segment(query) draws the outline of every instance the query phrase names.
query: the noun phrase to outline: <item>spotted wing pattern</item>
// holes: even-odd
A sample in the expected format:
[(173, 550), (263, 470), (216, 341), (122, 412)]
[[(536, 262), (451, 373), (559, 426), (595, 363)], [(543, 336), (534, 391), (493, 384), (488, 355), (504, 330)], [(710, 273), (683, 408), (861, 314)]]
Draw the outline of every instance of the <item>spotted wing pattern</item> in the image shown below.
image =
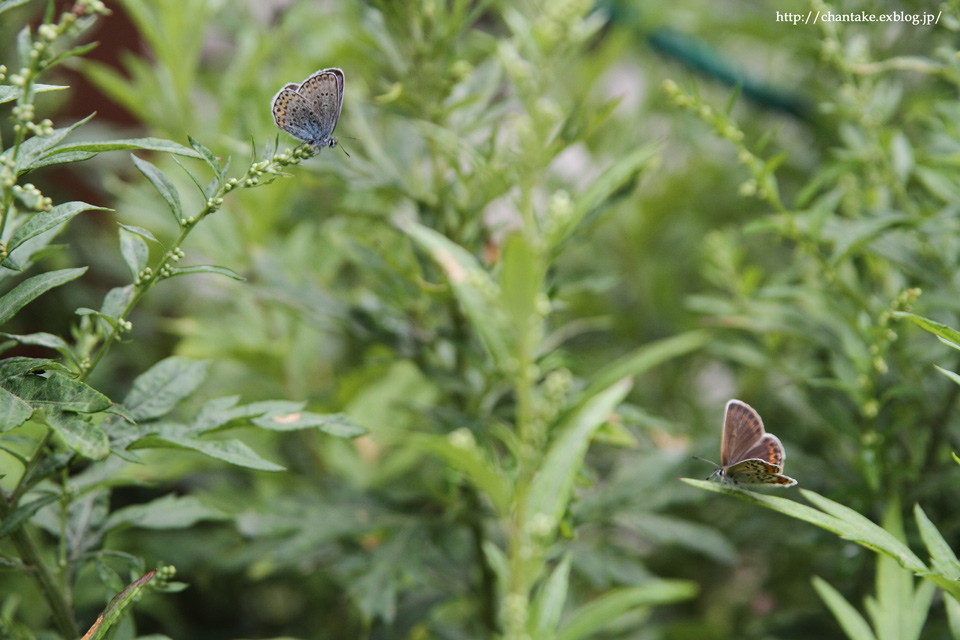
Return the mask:
[(788, 487), (798, 484), (796, 480), (782, 474), (782, 469), (778, 466), (759, 459), (747, 459), (729, 467), (722, 469), (721, 477), (725, 478), (735, 484), (744, 484), (749, 485), (764, 484)]
[(296, 138), (305, 142), (312, 142), (320, 132), (320, 125), (319, 120), (306, 99), (295, 90), (288, 88), (295, 85), (291, 83), (277, 93), (273, 100), (272, 107), (272, 113), (277, 126)]
[(798, 481), (782, 474), (786, 454), (781, 442), (775, 435), (766, 433), (759, 415), (752, 407), (738, 400), (730, 400), (726, 406), (721, 446), (721, 467), (713, 474), (722, 481), (727, 480), (737, 485), (742, 484), (751, 485), (762, 484), (787, 487), (796, 485)]
[(343, 72), (336, 67), (317, 71), (300, 84), (289, 83), (276, 94), (272, 102), (272, 113), (277, 126), (291, 135), (316, 147), (335, 147), (338, 141), (331, 137), (340, 116), (342, 105), (344, 78)]

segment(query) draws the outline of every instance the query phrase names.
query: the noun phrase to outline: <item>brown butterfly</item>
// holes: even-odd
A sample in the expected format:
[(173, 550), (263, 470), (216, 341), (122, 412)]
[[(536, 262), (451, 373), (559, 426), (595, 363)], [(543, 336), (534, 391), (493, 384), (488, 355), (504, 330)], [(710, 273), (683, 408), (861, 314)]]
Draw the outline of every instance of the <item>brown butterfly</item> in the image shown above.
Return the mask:
[(741, 401), (733, 399), (727, 403), (722, 432), (720, 465), (710, 478), (719, 478), (721, 482), (729, 481), (735, 485), (769, 485), (787, 487), (796, 485), (798, 481), (782, 474), (785, 457), (784, 449), (779, 439), (772, 434), (766, 433), (760, 416), (753, 408)]

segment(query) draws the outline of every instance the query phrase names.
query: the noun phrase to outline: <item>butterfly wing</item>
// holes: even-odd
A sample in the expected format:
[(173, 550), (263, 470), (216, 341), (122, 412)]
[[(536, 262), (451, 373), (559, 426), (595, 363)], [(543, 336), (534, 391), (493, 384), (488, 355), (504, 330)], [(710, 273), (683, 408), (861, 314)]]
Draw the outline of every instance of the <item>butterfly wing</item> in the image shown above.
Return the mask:
[(316, 72), (306, 79), (300, 86), (298, 92), (313, 107), (319, 126), (318, 142), (321, 144), (331, 136), (338, 122), (341, 113), (343, 93), (344, 77), (342, 70), (334, 67)]
[(797, 485), (797, 481), (782, 474), (780, 466), (758, 459), (748, 459), (737, 463), (723, 470), (723, 475), (735, 484), (758, 485), (770, 485), (786, 487)]
[(721, 446), (721, 466), (726, 467), (752, 456), (746, 454), (761, 442), (765, 434), (762, 421), (758, 413), (751, 407), (745, 403), (734, 399), (727, 403), (723, 426)]
[(764, 434), (759, 441), (743, 454), (742, 459), (758, 459), (775, 466), (782, 472), (785, 459), (785, 452), (781, 442), (777, 437), (771, 434)]
[(290, 82), (274, 96), (272, 103), (272, 112), (275, 122), (279, 128), (299, 139), (308, 142), (314, 141), (321, 130), (321, 125), (309, 102), (299, 93), (290, 87), (298, 86)]

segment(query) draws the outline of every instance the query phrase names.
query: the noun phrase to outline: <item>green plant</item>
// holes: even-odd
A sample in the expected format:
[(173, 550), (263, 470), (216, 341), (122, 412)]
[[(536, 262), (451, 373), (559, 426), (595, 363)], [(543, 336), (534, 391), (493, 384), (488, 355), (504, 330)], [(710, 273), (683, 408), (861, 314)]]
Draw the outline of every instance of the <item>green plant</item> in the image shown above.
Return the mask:
[[(825, 580), (816, 578), (815, 587), (852, 637), (917, 637), (926, 619), (935, 585), (947, 593), (949, 624), (956, 631), (957, 563), (952, 550), (918, 505), (923, 504), (944, 521), (946, 532), (956, 528), (939, 487), (956, 484), (956, 467), (949, 462), (950, 430), (955, 427), (956, 389), (930, 376), (933, 355), (924, 343), (895, 324), (903, 316), (933, 331), (936, 324), (906, 312), (919, 307), (954, 316), (958, 312), (955, 274), (958, 248), (953, 211), (956, 201), (954, 160), (943, 148), (956, 144), (958, 116), (953, 95), (960, 82), (954, 51), (935, 41), (924, 43), (923, 54), (909, 59), (898, 52), (917, 45), (917, 32), (885, 50), (870, 29), (826, 20), (818, 26), (822, 61), (818, 77), (832, 88), (822, 104), (816, 132), (824, 136), (822, 161), (809, 167), (790, 162), (787, 154), (766, 151), (777, 136), (749, 136), (734, 116), (734, 99), (722, 110), (671, 80), (662, 84), (668, 99), (708, 124), (718, 136), (732, 143), (749, 176), (740, 184), (740, 195), (756, 198), (768, 212), (743, 225), (743, 233), (721, 230), (710, 235), (703, 275), (718, 292), (692, 297), (689, 303), (719, 328), (720, 355), (742, 369), (744, 377), (776, 387), (789, 410), (781, 413), (819, 472), (800, 482), (842, 498), (838, 503), (806, 489), (800, 493), (820, 508), (819, 512), (784, 499), (737, 492), (739, 496), (824, 527), (894, 559), (902, 568), (881, 557), (877, 565), (876, 600), (867, 598), (874, 633)], [(899, 505), (915, 503), (917, 526), (933, 560), (929, 568), (901, 540)], [(813, 12), (842, 12), (845, 8), (812, 1)], [(885, 531), (868, 519), (884, 505)], [(750, 242), (753, 235), (770, 241), (768, 248)], [(911, 572), (929, 581), (914, 588)], [(902, 617), (891, 631), (885, 615)], [(952, 89), (948, 98), (938, 92), (941, 85)], [(943, 324), (934, 331), (944, 338)]]
[[(63, 140), (91, 118), (55, 130), (49, 120), (35, 122), (35, 98), (37, 93), (65, 87), (38, 84), (38, 78), (55, 66), (90, 49), (90, 45), (62, 49), (106, 12), (102, 2), (79, 2), (53, 22), (52, 3), (40, 28), (21, 30), (17, 42), (21, 67), (0, 90), (0, 102), (13, 102), (13, 142), (2, 153), (0, 232), (4, 238), (0, 276), (7, 290), (0, 300), (0, 324), (11, 322), (24, 307), (51, 290), (78, 279), (86, 268), (50, 269), (26, 278), (25, 271), (48, 264), (64, 248), (51, 244), (77, 214), (103, 208), (76, 201), (56, 205), (32, 184), (21, 184), (22, 178), (40, 168), (86, 160), (108, 150), (133, 149), (166, 152), (201, 160), (214, 177), (205, 187), (184, 167), (202, 195), (203, 203), (195, 215), (186, 215), (174, 184), (154, 164), (133, 155), (133, 163), (164, 199), (178, 227), (177, 239), (151, 260), (149, 243), (160, 244), (148, 229), (120, 224), (119, 241), (132, 283), (109, 290), (99, 309), (79, 308), (70, 340), (47, 332), (5, 333), (4, 351), (20, 345), (56, 351), (60, 360), (13, 354), (0, 361), (0, 394), (6, 487), (0, 504), (0, 537), (9, 540), (8, 563), (35, 582), (49, 608), (53, 623), (62, 638), (79, 636), (73, 600), (81, 572), (92, 565), (111, 594), (124, 590), (124, 573), (135, 583), (98, 623), (97, 638), (109, 629), (145, 583), (148, 589), (174, 591), (184, 586), (169, 582), (174, 572), (167, 568), (152, 582), (143, 558), (113, 550), (103, 541), (111, 532), (128, 527), (179, 529), (200, 521), (229, 517), (219, 509), (192, 496), (165, 495), (145, 504), (110, 510), (109, 500), (113, 487), (139, 483), (122, 472), (127, 463), (146, 464), (136, 450), (171, 448), (190, 451), (246, 469), (283, 471), (238, 439), (211, 439), (209, 435), (247, 425), (274, 432), (314, 428), (343, 438), (359, 435), (363, 431), (343, 416), (318, 415), (304, 410), (305, 403), (269, 401), (240, 405), (236, 396), (208, 400), (190, 420), (179, 420), (169, 415), (205, 381), (207, 363), (176, 357), (166, 358), (135, 379), (123, 402), (114, 402), (85, 382), (117, 341), (137, 339), (129, 318), (137, 303), (159, 283), (176, 276), (209, 273), (242, 279), (228, 268), (202, 265), (179, 266), (188, 234), (207, 216), (218, 211), (230, 191), (267, 184), (279, 175), (281, 169), (313, 154), (309, 148), (300, 148), (253, 162), (242, 178), (230, 178), (210, 151), (190, 137), (191, 148), (153, 137), (92, 143), (68, 143)], [(33, 637), (15, 618), (15, 604), (4, 612), (4, 637)], [(23, 3), (0, 3), (1, 12)], [(43, 535), (55, 541), (48, 549)], [(5, 465), (18, 462), (18, 471)]]

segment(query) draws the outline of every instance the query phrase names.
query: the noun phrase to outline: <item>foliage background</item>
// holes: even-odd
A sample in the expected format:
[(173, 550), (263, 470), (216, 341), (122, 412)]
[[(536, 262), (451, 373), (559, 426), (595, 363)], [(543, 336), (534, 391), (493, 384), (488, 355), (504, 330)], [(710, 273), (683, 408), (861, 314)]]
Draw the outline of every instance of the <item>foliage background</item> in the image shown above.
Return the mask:
[[(240, 194), (191, 237), (189, 261), (228, 265), (249, 279), (244, 283), (202, 277), (161, 286), (136, 312), (132, 344), (116, 348), (91, 383), (112, 397), (124, 394), (132, 378), (169, 353), (213, 361), (203, 397), (306, 398), (317, 412), (345, 412), (369, 429), (371, 435), (349, 443), (300, 434), (248, 435), (257, 448), (290, 469), (284, 474), (246, 473), (177, 453), (155, 454), (138, 487), (117, 489), (112, 508), (172, 493), (199, 495), (231, 517), (181, 530), (128, 529), (108, 541), (108, 546), (176, 566), (189, 591), (148, 598), (137, 607), (137, 630), (177, 637), (482, 638), (498, 613), (486, 585), (477, 535), (502, 543), (486, 504), (456, 467), (424, 452), (411, 434), (449, 434), (465, 428), (494, 450), (488, 431), (512, 406), (478, 356), (477, 339), (442, 284), (418, 282), (421, 261), (394, 222), (411, 217), (455, 240), (495, 272), (504, 232), (528, 203), (544, 220), (585, 194), (600, 174), (655, 141), (658, 150), (639, 183), (629, 182), (553, 253), (547, 277), (551, 304), (543, 371), (568, 371), (559, 393), (582, 389), (609, 362), (659, 339), (706, 327), (711, 339), (699, 350), (639, 376), (626, 404), (589, 452), (559, 548), (573, 553), (569, 610), (618, 586), (642, 584), (652, 576), (694, 580), (701, 590), (691, 601), (620, 617), (600, 638), (844, 637), (809, 582), (820, 575), (857, 607), (874, 588), (874, 556), (825, 532), (676, 482), (676, 476), (709, 473), (690, 454), (715, 458), (723, 403), (734, 396), (755, 406), (789, 451), (788, 475), (871, 518), (919, 502), (956, 550), (960, 523), (954, 503), (957, 387), (929, 365), (958, 369), (932, 337), (892, 319), (890, 310), (910, 308), (956, 327), (958, 231), (956, 7), (948, 3), (874, 4), (866, 11), (943, 11), (941, 25), (795, 25), (775, 21), (777, 11), (808, 12), (807, 3), (612, 3), (592, 15), (590, 3), (314, 3), (125, 2), (92, 35), (102, 47), (76, 65), (71, 96), (49, 95), (40, 103), (70, 122), (96, 109), (103, 137), (150, 135), (184, 142), (188, 133), (237, 164), (276, 137), (268, 106), (277, 88), (329, 65), (345, 69), (346, 93), (338, 135), (352, 157), (329, 151), (291, 170), (293, 178)], [(41, 300), (7, 332), (67, 331), (73, 309), (119, 283), (125, 270), (115, 243), (116, 220), (172, 235), (162, 203), (121, 153), (37, 177), (45, 194), (114, 208), (75, 221), (65, 263), (92, 265), (82, 287)], [(726, 60), (776, 95), (740, 93), (715, 78)], [(104, 591), (90, 574), (77, 590), (79, 612), (91, 619), (104, 604)], [(39, 627), (44, 614), (26, 584), (11, 577), (0, 588), (24, 597), (23, 616)], [(562, 144), (524, 147), (539, 129), (562, 130)], [(946, 614), (934, 604), (926, 633), (945, 638)], [(0, 24), (1, 43), (20, 23)], [(150, 158), (178, 177), (169, 158)], [(861, 11), (852, 1), (833, 10)], [(705, 57), (708, 74), (692, 72)]]

